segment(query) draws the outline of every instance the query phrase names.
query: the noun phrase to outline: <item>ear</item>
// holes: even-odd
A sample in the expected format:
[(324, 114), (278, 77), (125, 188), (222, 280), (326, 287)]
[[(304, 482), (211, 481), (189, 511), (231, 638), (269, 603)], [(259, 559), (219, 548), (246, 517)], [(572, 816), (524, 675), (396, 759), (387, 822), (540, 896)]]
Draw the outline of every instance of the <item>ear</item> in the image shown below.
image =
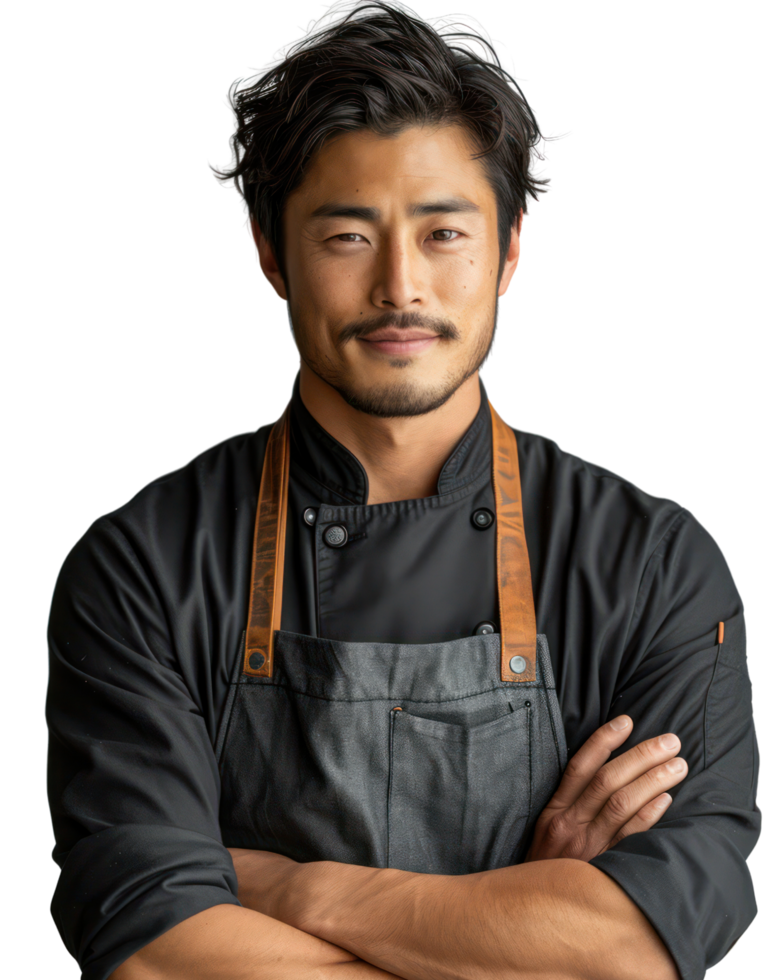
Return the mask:
[(520, 266), (520, 262), (523, 256), (523, 231), (525, 227), (526, 216), (521, 207), (516, 221), (512, 228), (512, 236), (509, 241), (509, 250), (504, 261), (504, 270), (498, 285), (498, 296), (505, 296), (512, 287), (512, 283)]
[(270, 243), (263, 235), (255, 217), (251, 217), (251, 228), (255, 244), (258, 252), (260, 266), (265, 276), (282, 299), (288, 300), (285, 282), (278, 262)]

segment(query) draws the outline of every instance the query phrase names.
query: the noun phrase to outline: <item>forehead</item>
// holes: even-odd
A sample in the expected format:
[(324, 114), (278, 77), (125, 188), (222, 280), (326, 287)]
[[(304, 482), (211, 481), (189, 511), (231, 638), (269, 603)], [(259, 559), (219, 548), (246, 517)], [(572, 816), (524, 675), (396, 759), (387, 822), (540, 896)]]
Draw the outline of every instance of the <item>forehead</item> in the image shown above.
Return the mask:
[(327, 143), (310, 161), (304, 180), (286, 203), (295, 210), (310, 209), (328, 199), (390, 207), (435, 195), (468, 198), (483, 210), (494, 211), (494, 195), (482, 162), (471, 157), (477, 151), (468, 134), (459, 125), (423, 126), (410, 126), (394, 137), (381, 137), (366, 130), (344, 134)]

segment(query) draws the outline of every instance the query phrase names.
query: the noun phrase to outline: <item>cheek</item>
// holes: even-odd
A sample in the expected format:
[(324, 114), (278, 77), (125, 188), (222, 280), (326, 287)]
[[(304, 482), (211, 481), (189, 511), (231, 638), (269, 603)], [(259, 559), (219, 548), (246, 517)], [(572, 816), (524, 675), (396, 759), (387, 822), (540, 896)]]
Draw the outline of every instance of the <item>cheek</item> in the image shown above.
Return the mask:
[(496, 289), (497, 267), (489, 263), (485, 257), (467, 258), (458, 262), (443, 263), (436, 273), (434, 284), (434, 291), (443, 305), (457, 311), (474, 312), (478, 309), (495, 303)]
[(475, 237), (465, 240), (460, 247), (451, 252), (445, 249), (441, 254), (432, 256), (433, 283), (436, 287), (440, 286), (452, 293), (461, 294), (464, 298), (470, 295), (481, 294), (487, 291), (489, 283), (494, 283), (498, 268), (498, 248), (496, 240), (488, 237), (486, 232), (479, 232)]

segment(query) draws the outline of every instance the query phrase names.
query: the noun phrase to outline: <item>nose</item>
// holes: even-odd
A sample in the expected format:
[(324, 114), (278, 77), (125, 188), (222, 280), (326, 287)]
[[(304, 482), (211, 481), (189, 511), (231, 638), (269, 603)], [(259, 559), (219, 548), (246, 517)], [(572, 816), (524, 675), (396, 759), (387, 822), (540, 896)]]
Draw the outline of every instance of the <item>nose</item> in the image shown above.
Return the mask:
[(418, 281), (416, 256), (405, 242), (400, 240), (389, 240), (378, 253), (377, 277), (371, 293), (371, 300), (376, 307), (387, 310), (395, 309), (402, 310), (412, 307), (421, 307), (424, 302), (424, 290)]

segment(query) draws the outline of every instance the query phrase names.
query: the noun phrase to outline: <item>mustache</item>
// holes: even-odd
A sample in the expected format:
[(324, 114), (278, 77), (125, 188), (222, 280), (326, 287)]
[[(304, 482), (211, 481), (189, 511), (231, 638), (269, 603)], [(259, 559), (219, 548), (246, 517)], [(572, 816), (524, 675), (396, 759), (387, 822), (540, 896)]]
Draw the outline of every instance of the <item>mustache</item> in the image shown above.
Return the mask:
[(425, 330), (439, 337), (445, 337), (450, 340), (455, 340), (458, 336), (457, 327), (448, 320), (437, 320), (431, 317), (423, 316), (419, 313), (404, 313), (399, 316), (382, 315), (356, 324), (350, 324), (343, 332), (343, 343), (356, 338), (362, 339), (386, 327), (394, 327), (400, 330)]

